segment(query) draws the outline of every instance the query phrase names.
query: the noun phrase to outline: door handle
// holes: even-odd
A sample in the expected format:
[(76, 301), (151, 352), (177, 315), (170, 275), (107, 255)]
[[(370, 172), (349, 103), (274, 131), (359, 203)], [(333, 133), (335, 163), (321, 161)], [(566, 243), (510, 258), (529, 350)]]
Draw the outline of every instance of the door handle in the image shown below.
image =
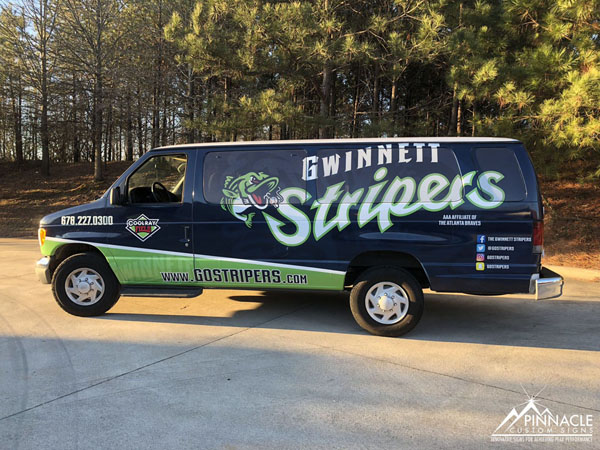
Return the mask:
[(190, 227), (188, 226), (184, 226), (184, 238), (179, 240), (181, 241), (180, 242), (184, 243), (186, 247), (188, 247), (190, 242), (191, 242), (190, 235)]

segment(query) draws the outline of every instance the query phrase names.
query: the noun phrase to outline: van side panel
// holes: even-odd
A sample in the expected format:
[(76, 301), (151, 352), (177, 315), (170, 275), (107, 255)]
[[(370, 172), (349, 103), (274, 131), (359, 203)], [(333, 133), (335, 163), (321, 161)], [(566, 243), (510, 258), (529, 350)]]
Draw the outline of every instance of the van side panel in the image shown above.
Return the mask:
[[(206, 287), (230, 286), (341, 289), (350, 262), (362, 254), (380, 252), (410, 255), (418, 260), (433, 290), (497, 294), (529, 291), (530, 276), (538, 270), (540, 257), (532, 252), (533, 220), (542, 216), (534, 170), (521, 143), (399, 143), (383, 145), (375, 141), (370, 145), (288, 145), (207, 149), (199, 155), (195, 189), (194, 226), (196, 269), (232, 270), (238, 261), (248, 271), (267, 264), (291, 269), (306, 268), (310, 274), (303, 283), (293, 283), (293, 276), (284, 283), (266, 283), (252, 279), (225, 281), (204, 280)], [(245, 190), (254, 185), (260, 199)], [(277, 157), (288, 163), (277, 163)]]

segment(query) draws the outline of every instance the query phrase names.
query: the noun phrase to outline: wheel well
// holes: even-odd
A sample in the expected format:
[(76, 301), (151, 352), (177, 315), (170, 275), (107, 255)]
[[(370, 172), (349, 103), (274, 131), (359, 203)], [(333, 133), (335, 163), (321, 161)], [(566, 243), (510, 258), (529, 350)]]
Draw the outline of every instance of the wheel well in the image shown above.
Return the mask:
[(90, 245), (84, 244), (66, 244), (58, 247), (51, 261), (50, 270), (51, 274), (53, 274), (55, 270), (64, 260), (73, 255), (81, 253), (95, 253), (99, 255), (104, 259), (104, 255), (96, 248)]
[(411, 273), (424, 289), (430, 286), (428, 278), (421, 264), (418, 259), (408, 253), (388, 251), (373, 251), (363, 253), (355, 257), (349, 264), (345, 279), (345, 286), (352, 286), (359, 275), (369, 268), (376, 266), (392, 266), (401, 268)]

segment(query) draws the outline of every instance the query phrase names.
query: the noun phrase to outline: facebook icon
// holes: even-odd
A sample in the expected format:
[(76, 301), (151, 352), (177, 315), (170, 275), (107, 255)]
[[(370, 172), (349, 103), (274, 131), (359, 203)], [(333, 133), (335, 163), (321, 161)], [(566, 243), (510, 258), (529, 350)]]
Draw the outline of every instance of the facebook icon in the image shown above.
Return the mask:
[(477, 235), (477, 243), (478, 243), (482, 244), (486, 242), (486, 236), (484, 235)]

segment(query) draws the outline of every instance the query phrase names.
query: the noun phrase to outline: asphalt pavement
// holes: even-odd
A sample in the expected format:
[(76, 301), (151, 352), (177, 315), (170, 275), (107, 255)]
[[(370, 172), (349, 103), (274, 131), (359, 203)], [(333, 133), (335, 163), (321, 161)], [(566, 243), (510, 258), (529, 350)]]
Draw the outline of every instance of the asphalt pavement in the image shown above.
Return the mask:
[[(347, 295), (282, 292), (273, 293), (209, 290), (193, 299), (122, 298), (108, 314), (95, 318), (78, 318), (63, 312), (53, 300), (50, 287), (37, 282), (32, 266), (40, 256), (35, 240), (0, 239), (0, 447), (10, 449), (131, 449), (204, 448), (212, 449), (281, 448), (531, 448), (600, 448), (600, 283), (567, 278), (563, 298), (536, 302), (529, 296), (484, 297), (426, 292), (424, 317), (416, 329), (401, 339), (371, 336), (358, 327), (350, 314)], [(537, 400), (555, 414), (592, 414), (596, 430), (592, 442), (564, 443), (491, 442), (491, 435), (513, 408), (521, 409), (528, 396), (541, 390)]]

